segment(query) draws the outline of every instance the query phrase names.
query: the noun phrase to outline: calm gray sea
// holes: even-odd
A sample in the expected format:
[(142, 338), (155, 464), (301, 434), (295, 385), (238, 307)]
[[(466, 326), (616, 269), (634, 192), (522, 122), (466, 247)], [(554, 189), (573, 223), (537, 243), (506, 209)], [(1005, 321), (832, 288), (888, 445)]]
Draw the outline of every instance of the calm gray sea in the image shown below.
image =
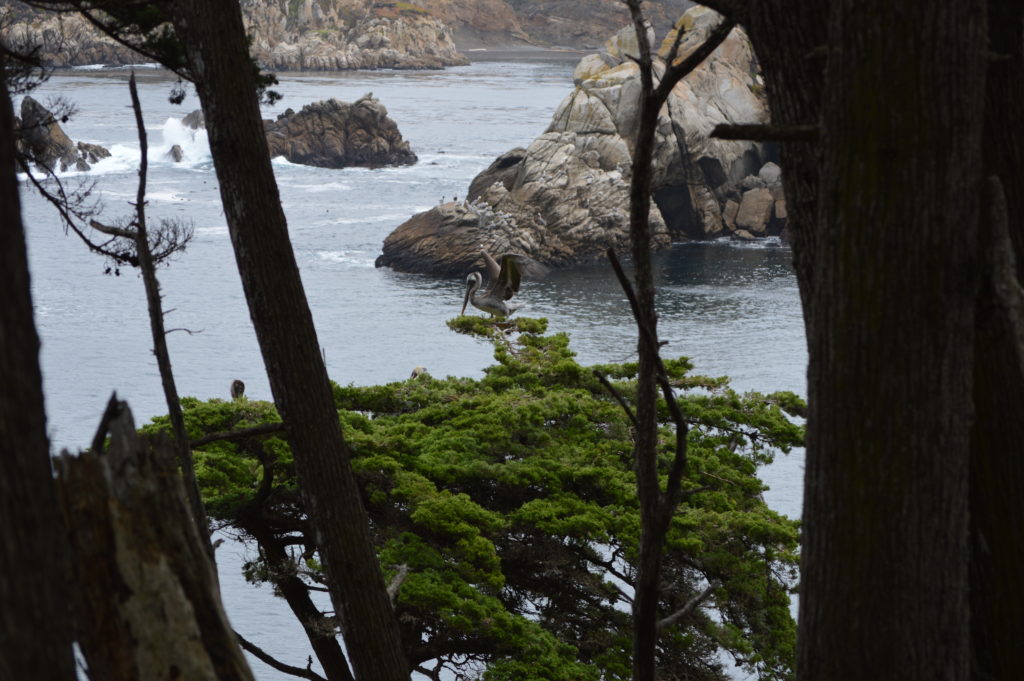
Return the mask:
[[(464, 282), (397, 273), (373, 267), (385, 235), (411, 215), (466, 191), (470, 180), (498, 155), (543, 133), (557, 105), (572, 89), (572, 62), (565, 61), (483, 62), (438, 72), (370, 72), (280, 75), (283, 98), (265, 117), (329, 97), (350, 101), (370, 91), (382, 101), (421, 160), (415, 166), (397, 169), (318, 169), (274, 161), (290, 231), (331, 378), (342, 383), (372, 384), (404, 379), (417, 364), (437, 375), (479, 376), (492, 359), (489, 345), (448, 331), (444, 321), (459, 313)], [(112, 391), (129, 401), (139, 423), (166, 411), (151, 346), (142, 282), (134, 271), (105, 275), (105, 262), (63, 231), (53, 211), (29, 191), (23, 195), (51, 439), (55, 450), (84, 448)], [(187, 252), (160, 273), (170, 329), (170, 350), (180, 393), (202, 397), (227, 397), (232, 379), (243, 379), (252, 398), (271, 398), (235, 266), (204, 133), (184, 129), (179, 120), (199, 104), (193, 94), (179, 107), (167, 103), (173, 80), (157, 69), (143, 69), (138, 72), (150, 147), (149, 215), (192, 219), (197, 236)], [(680, 244), (657, 258), (661, 336), (670, 342), (665, 354), (690, 356), (702, 374), (731, 376), (737, 389), (765, 391), (784, 389), (806, 394), (804, 329), (789, 249), (773, 239), (751, 245), (726, 242)], [(79, 111), (65, 127), (71, 138), (105, 145), (114, 153), (87, 175), (66, 173), (65, 182), (94, 182), (108, 218), (129, 213), (135, 190), (138, 149), (124, 70), (81, 69), (57, 74), (34, 95), (45, 103), (58, 95), (74, 103)], [(635, 333), (623, 294), (608, 266), (594, 266), (523, 284), (524, 315), (548, 317), (551, 331), (567, 331), (583, 362), (624, 361), (634, 357)], [(229, 540), (217, 551), (225, 601), (233, 624), (241, 633), (290, 664), (304, 666), (310, 648), (282, 602), (242, 581), (237, 569), (248, 549)], [(772, 489), (767, 498), (772, 507), (794, 517), (800, 514), (803, 460), (800, 452), (783, 457), (762, 472)], [(261, 681), (290, 678), (254, 661), (254, 672)], [(164, 156), (174, 143), (185, 149), (185, 162), (176, 165)]]

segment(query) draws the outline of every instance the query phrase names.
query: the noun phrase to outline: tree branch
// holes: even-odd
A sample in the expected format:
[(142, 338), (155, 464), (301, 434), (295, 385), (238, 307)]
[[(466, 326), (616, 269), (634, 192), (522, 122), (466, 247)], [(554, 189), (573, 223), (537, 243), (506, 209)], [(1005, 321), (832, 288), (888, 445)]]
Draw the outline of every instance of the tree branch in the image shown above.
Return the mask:
[(692, 612), (716, 589), (722, 584), (718, 580), (713, 580), (704, 590), (692, 598), (681, 608), (675, 612), (659, 621), (657, 626), (659, 630), (669, 627), (679, 620)]
[(189, 442), (190, 447), (194, 448), (217, 441), (224, 440), (238, 440), (281, 432), (285, 430), (284, 422), (261, 424), (253, 427), (215, 433), (198, 438)]
[(93, 218), (89, 223), (90, 227), (106, 235), (116, 237), (133, 240), (136, 240), (136, 232), (132, 230), (122, 228), (103, 224)]
[(716, 48), (725, 40), (736, 25), (735, 21), (727, 18), (720, 23), (707, 37), (704, 42), (678, 63), (672, 63), (679, 41), (678, 35), (664, 73), (658, 86), (654, 93), (659, 100), (663, 102), (674, 87), (679, 81), (691, 72), (713, 53)]
[(235, 634), (241, 647), (258, 659), (276, 670), (296, 677), (308, 679), (310, 681), (328, 681), (324, 678), (311, 670), (311, 658), (308, 668), (301, 668), (292, 666), (284, 663), (273, 657), (257, 646), (246, 639), (236, 631)]
[(636, 416), (631, 408), (616, 388), (610, 382), (606, 376), (601, 372), (595, 369), (593, 373), (605, 388), (611, 393), (613, 397), (620, 405), (630, 420), (634, 428), (639, 428)]
[(764, 124), (718, 124), (711, 132), (710, 137), (727, 140), (762, 141), (797, 142), (816, 142), (819, 138), (819, 128), (815, 125), (791, 125), (787, 126)]
[(393, 606), (394, 606), (398, 593), (409, 572), (409, 565), (398, 565), (398, 569), (396, 574), (387, 587), (387, 592)]

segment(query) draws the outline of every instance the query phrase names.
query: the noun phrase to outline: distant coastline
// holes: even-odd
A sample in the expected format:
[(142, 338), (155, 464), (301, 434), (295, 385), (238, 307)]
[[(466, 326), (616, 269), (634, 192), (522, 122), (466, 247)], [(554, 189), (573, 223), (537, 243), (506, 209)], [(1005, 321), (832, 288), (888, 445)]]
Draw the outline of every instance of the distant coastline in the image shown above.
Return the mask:
[(484, 47), (461, 49), (458, 51), (464, 55), (472, 62), (493, 62), (506, 61), (519, 62), (542, 61), (563, 61), (576, 62), (585, 55), (597, 51), (571, 48), (545, 47), (526, 45), (506, 45), (508, 46)]

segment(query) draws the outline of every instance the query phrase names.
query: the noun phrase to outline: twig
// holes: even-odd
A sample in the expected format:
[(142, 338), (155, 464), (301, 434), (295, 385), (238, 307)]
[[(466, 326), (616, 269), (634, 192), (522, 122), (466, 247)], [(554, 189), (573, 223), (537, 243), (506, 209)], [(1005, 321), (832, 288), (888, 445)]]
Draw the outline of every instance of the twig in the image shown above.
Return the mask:
[(268, 665), (280, 672), (301, 678), (309, 679), (311, 681), (327, 681), (325, 678), (314, 672), (309, 666), (302, 668), (289, 665), (282, 662), (273, 657), (235, 631), (234, 633), (241, 647), (258, 659)]
[(601, 372), (595, 369), (593, 373), (599, 381), (612, 395), (614, 399), (618, 402), (629, 418), (634, 428), (638, 428), (639, 426), (636, 416), (631, 408), (615, 387), (610, 382), (606, 376)]

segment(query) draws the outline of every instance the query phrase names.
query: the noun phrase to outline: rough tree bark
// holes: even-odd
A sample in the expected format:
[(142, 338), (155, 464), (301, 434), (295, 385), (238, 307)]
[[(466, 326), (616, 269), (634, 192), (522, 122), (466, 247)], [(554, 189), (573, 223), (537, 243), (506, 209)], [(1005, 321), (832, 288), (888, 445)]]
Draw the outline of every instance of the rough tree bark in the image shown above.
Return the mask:
[[(5, 294), (0, 309), (0, 506), (3, 530), (0, 534), (0, 652), (0, 679), (39, 679), (43, 681), (74, 681), (75, 675), (72, 647), (65, 538), (58, 514), (50, 465), (39, 360), (39, 342), (34, 324), (27, 258), (16, 175), (12, 106), (5, 79), (0, 75), (0, 289)], [(4, 54), (0, 50), (0, 74), (4, 72)]]
[(781, 145), (786, 195), (790, 199), (795, 259), (804, 307), (810, 359), (808, 374), (809, 405), (798, 675), (804, 679), (921, 678), (966, 678), (970, 659), (968, 591), (968, 478), (973, 398), (975, 296), (979, 288), (977, 200), (982, 187), (981, 144), (985, 73), (983, 56), (985, 7), (983, 2), (858, 2), (804, 3), (785, 0), (708, 2), (740, 19), (748, 29), (763, 65), (774, 125), (820, 125), (818, 145), (791, 141)]
[[(975, 423), (972, 446), (970, 483), (972, 552), (971, 591), (972, 637), (974, 644), (975, 678), (1010, 681), (1019, 677), (1023, 663), (1018, 642), (1024, 599), (1024, 582), (1019, 577), (1024, 556), (1024, 508), (1019, 501), (1024, 484), (1024, 457), (1020, 456), (1024, 435), (1024, 352), (998, 288), (1010, 282), (996, 282), (986, 276), (978, 301), (974, 386)], [(1019, 85), (1024, 81), (1024, 7), (1020, 2), (988, 1), (989, 57), (984, 123), (984, 176), (998, 178), (1006, 205), (1002, 217), (994, 214), (995, 198), (984, 194), (980, 218), (986, 275), (1000, 271), (991, 260), (1013, 254), (1016, 260), (1015, 282), (1024, 281), (1024, 133), (1020, 127), (1024, 116), (1024, 96)], [(996, 227), (999, 220), (1005, 221), (1006, 236), (998, 236)]]
[[(77, 636), (91, 678), (118, 681), (191, 679), (197, 681), (252, 681), (253, 677), (222, 608), (213, 562), (208, 559), (204, 539), (192, 520), (173, 445), (166, 441), (151, 443), (139, 437), (127, 405), (112, 398), (94, 442), (100, 445), (75, 457), (65, 452), (59, 460), (60, 499), (72, 549), (76, 576)], [(111, 439), (106, 452), (102, 445), (108, 431)]]
[[(713, 0), (706, 3), (743, 22), (763, 66), (774, 125), (820, 125), (818, 144), (785, 142), (781, 148), (797, 272), (805, 314), (809, 353), (809, 404), (798, 674), (803, 679), (966, 678), (972, 653), (968, 633), (968, 472), (970, 468), (975, 566), (995, 582), (975, 589), (974, 653), (998, 647), (985, 633), (1010, 636), (1019, 628), (1007, 620), (1020, 611), (1019, 584), (999, 591), (1003, 615), (993, 613), (991, 599), (1020, 558), (1019, 509), (1010, 508), (1021, 487), (1020, 462), (1003, 458), (1018, 427), (1021, 384), (1005, 326), (982, 285), (978, 201), (990, 172), (1014, 179), (1009, 195), (1020, 194), (1019, 108), (1003, 109), (1016, 80), (1007, 76), (985, 96), (985, 2), (894, 3)], [(1006, 13), (993, 33), (1011, 34), (1001, 42), (1019, 79), (1020, 4), (992, 2)], [(1001, 159), (1002, 171), (982, 168), (982, 120), (986, 127), (985, 150)], [(979, 289), (984, 305), (975, 317)], [(984, 546), (994, 553), (979, 562)], [(988, 609), (985, 627), (976, 618)]]
[(311, 517), (355, 676), (359, 681), (408, 679), (409, 671), (403, 657), (399, 631), (370, 538), (367, 518), (342, 436), (317, 338), (293, 253), (267, 149), (256, 94), (255, 72), (250, 58), (238, 3), (211, 3), (204, 0), (177, 0), (171, 5), (179, 35), (184, 42), (203, 108), (226, 216), (243, 285), (277, 407), (286, 426), (295, 459), (306, 508)]
[(798, 668), (802, 679), (965, 679), (968, 672), (968, 460), (971, 420), (973, 321), (979, 278), (977, 248), (984, 82), (984, 5), (980, 0), (902, 2), (843, 0), (835, 2), (830, 23), (828, 67), (822, 111), (822, 163), (814, 287), (809, 296), (814, 333), (809, 340), (809, 400)]

